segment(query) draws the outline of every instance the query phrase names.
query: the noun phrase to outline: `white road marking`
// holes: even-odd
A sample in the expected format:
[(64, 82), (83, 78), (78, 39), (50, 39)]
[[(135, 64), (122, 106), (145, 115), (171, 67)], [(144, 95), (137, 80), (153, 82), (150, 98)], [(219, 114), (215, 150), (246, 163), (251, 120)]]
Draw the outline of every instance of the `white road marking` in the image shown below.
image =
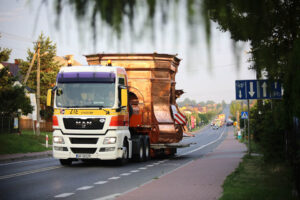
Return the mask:
[(153, 167), (155, 165), (147, 165), (147, 167)]
[(161, 163), (157, 162), (152, 164), (156, 165), (159, 165)]
[(2, 176), (0, 176), (0, 180), (11, 178), (25, 175), (33, 174), (35, 173), (47, 171), (59, 168), (62, 168), (62, 166), (53, 166), (51, 167), (43, 168), (29, 171), (21, 172), (13, 174), (6, 175)]
[(81, 187), (76, 189), (77, 190), (87, 190), (93, 188), (95, 186), (85, 186)]
[(34, 159), (29, 160), (19, 161), (14, 162), (4, 163), (0, 164), (0, 166), (4, 166), (14, 164), (25, 163), (26, 162), (37, 161), (47, 159), (49, 159), (49, 156), (48, 158)]
[(99, 181), (97, 182), (93, 183), (99, 185), (107, 183), (107, 181)]
[(175, 157), (181, 157), (181, 156), (189, 154), (202, 149), (212, 144), (217, 142), (217, 141), (221, 139), (224, 133), (225, 129), (224, 129), (220, 136), (215, 140), (211, 142), (201, 146), (195, 149), (190, 151), (177, 156)]
[[(127, 191), (120, 194), (118, 195), (122, 196), (120, 195), (124, 195), (141, 187), (149, 183), (154, 181), (154, 179), (152, 179), (142, 184), (138, 187), (136, 187), (132, 188)], [(169, 172), (158, 177), (159, 178), (161, 178), (179, 169), (184, 167), (193, 162), (195, 161), (193, 160), (190, 161), (183, 165)], [(99, 200), (105, 200), (103, 199), (96, 199)], [(114, 198), (110, 199), (112, 200)], [(109, 199), (104, 199), (107, 200)]]
[(64, 193), (62, 194), (60, 194), (53, 197), (55, 198), (64, 198), (72, 195), (75, 193)]
[(122, 173), (121, 176), (126, 176), (131, 175), (131, 173)]
[(120, 178), (121, 177), (113, 177), (109, 178), (109, 180), (116, 180)]
[(148, 168), (144, 167), (142, 167), (138, 169), (142, 170), (146, 170)]
[(100, 197), (96, 199), (93, 200), (113, 200), (114, 199), (120, 195), (120, 193), (114, 193), (116, 194), (107, 195), (109, 196)]
[(134, 173), (139, 172), (139, 170), (138, 170), (133, 170), (129, 172)]

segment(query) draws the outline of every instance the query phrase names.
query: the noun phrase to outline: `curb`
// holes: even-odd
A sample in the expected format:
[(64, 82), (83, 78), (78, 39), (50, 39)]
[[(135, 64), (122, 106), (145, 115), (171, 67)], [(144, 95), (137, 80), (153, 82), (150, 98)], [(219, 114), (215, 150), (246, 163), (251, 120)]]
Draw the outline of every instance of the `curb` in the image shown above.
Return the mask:
[(38, 158), (48, 157), (52, 156), (52, 150), (48, 150), (50, 151), (38, 152), (25, 153), (11, 154), (6, 154), (0, 155), (0, 163), (4, 163), (12, 161), (29, 160), (27, 159)]

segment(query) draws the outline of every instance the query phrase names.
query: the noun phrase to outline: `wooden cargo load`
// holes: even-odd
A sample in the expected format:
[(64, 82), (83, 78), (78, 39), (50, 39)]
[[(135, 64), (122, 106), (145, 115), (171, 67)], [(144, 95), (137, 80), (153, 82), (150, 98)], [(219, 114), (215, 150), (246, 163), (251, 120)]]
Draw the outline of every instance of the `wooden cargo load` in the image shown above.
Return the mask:
[(109, 59), (111, 60), (112, 66), (120, 66), (125, 68), (128, 78), (129, 104), (131, 105), (133, 112), (130, 119), (130, 130), (137, 134), (149, 134), (151, 144), (158, 143), (176, 143), (182, 140), (183, 132), (183, 127), (179, 124), (175, 124), (172, 112), (171, 105), (175, 105), (177, 108), (176, 100), (178, 92), (175, 89), (175, 76), (177, 72), (180, 61), (175, 55), (152, 53), (154, 54), (100, 54), (86, 55), (87, 61), (89, 65), (106, 65)]

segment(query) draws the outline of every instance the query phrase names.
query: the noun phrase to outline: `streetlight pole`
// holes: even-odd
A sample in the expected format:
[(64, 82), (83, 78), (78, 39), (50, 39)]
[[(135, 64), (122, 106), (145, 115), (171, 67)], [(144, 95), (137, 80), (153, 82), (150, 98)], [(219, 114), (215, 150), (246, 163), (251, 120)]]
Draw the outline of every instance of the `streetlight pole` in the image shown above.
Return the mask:
[(39, 137), (40, 133), (40, 42), (38, 42), (37, 45), (37, 92), (36, 96), (37, 100), (37, 120), (36, 129), (37, 127), (36, 133)]

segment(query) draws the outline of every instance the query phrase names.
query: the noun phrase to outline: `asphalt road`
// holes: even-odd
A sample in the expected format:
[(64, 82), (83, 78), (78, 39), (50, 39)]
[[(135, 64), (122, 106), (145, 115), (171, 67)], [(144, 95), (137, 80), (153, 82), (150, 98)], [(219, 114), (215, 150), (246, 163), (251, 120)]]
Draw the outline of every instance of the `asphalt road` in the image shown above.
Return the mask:
[(163, 175), (171, 172), (178, 168), (183, 166), (195, 159), (199, 159), (207, 153), (212, 151), (223, 141), (227, 134), (228, 127), (224, 126), (217, 130), (213, 130), (208, 126), (197, 133), (194, 138), (185, 138), (183, 142), (192, 142), (197, 144), (187, 148), (178, 149), (176, 157), (170, 158), (166, 158), (156, 159), (140, 163), (130, 162), (124, 166), (117, 166), (110, 162), (98, 162), (84, 163), (80, 161), (74, 162), (71, 167), (64, 167), (60, 165), (58, 160), (51, 158), (47, 158), (0, 164), (0, 200), (11, 199), (57, 199), (61, 198), (66, 199), (108, 199), (129, 191)]

